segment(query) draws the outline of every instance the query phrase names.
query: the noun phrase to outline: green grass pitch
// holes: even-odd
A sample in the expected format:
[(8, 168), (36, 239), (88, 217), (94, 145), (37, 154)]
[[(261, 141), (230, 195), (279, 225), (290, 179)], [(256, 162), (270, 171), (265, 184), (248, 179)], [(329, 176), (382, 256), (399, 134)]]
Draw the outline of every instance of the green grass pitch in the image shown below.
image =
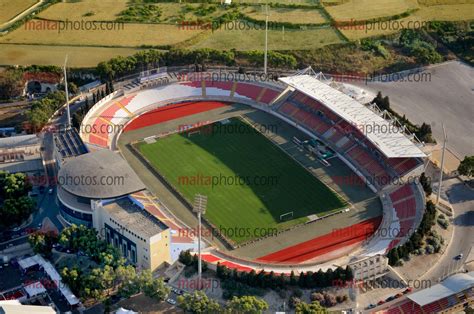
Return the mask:
[[(248, 124), (237, 118), (232, 118), (229, 124), (222, 125), (218, 123), (213, 125), (213, 132), (205, 131), (210, 129), (202, 128), (200, 133), (189, 136), (185, 133), (175, 134), (162, 138), (151, 144), (139, 143), (138, 149), (158, 172), (162, 175), (192, 204), (194, 195), (198, 193), (208, 195), (208, 205), (205, 217), (229, 239), (238, 244), (263, 236), (271, 230), (281, 230), (308, 221), (307, 216), (313, 214), (320, 216), (339, 210), (348, 204), (294, 160)], [(290, 211), (294, 212), (293, 219), (281, 222), (279, 216)]]

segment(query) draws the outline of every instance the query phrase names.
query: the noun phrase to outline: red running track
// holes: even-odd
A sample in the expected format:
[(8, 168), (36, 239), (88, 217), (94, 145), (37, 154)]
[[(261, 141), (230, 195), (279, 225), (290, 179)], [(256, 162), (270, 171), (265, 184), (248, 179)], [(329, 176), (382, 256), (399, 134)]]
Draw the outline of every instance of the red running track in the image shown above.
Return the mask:
[(201, 101), (197, 102), (187, 102), (165, 106), (146, 113), (136, 118), (130, 123), (125, 127), (124, 132), (138, 129), (160, 123), (207, 111), (218, 108), (226, 106), (226, 104), (221, 102), (205, 101), (207, 102)]
[(379, 216), (342, 229), (338, 229), (330, 233), (307, 241), (258, 258), (257, 261), (283, 263), (300, 263), (324, 254), (331, 252), (349, 245), (355, 244), (363, 241), (376, 231), (383, 217)]

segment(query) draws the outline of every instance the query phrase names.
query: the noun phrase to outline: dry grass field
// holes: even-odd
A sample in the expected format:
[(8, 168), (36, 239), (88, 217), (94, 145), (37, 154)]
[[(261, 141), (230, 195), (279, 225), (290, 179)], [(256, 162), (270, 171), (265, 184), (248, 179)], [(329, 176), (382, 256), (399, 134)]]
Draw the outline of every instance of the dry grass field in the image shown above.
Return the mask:
[[(307, 5), (314, 5), (319, 3), (319, 1), (317, 0), (271, 0), (273, 1), (268, 1), (269, 2), (287, 4)], [(260, 4), (264, 4), (268, 2), (266, 1), (268, 0), (233, 0), (234, 3), (241, 3)]]
[(366, 27), (362, 27), (359, 30), (358, 27), (341, 27), (340, 30), (345, 36), (351, 40), (356, 40), (368, 37), (391, 34), (399, 31), (404, 28), (419, 28), (424, 25), (429, 21), (435, 20), (446, 21), (451, 21), (474, 20), (474, 4), (453, 4), (451, 5), (439, 5), (422, 7), (411, 15), (405, 18), (399, 20), (376, 23), (372, 23)]
[(439, 5), (448, 4), (446, 5), (455, 4), (474, 4), (474, 0), (418, 0), (418, 2), (419, 4), (428, 6), (435, 5)]
[(59, 46), (33, 45), (16, 45), (0, 44), (0, 65), (28, 65), (37, 64), (62, 66), (64, 63), (64, 58), (67, 53), (68, 57), (68, 65), (72, 67), (94, 67), (100, 62), (118, 56), (126, 56), (137, 52), (140, 49), (128, 48), (111, 48), (89, 47)]
[(326, 9), (331, 16), (337, 21), (350, 21), (351, 19), (358, 20), (364, 20), (383, 17), (387, 16), (391, 16), (402, 13), (408, 10), (418, 8), (419, 6), (416, 0), (379, 0), (375, 1), (371, 0), (352, 0), (343, 4), (334, 6), (327, 6)]
[(155, 46), (162, 45), (173, 45), (183, 41), (188, 40), (197, 35), (201, 30), (188, 31), (180, 29), (178, 26), (162, 24), (131, 24), (127, 23), (123, 25), (123, 29), (120, 29), (120, 24), (115, 24), (117, 29), (109, 30), (90, 30), (86, 31), (80, 30), (66, 30), (59, 32), (57, 30), (33, 29), (23, 26), (8, 34), (0, 38), (0, 43), (32, 44), (53, 45), (67, 45), (109, 47), (113, 46), (120, 47), (139, 47), (143, 45), (151, 45)]
[[(323, 16), (319, 10), (315, 9), (301, 9), (279, 8), (269, 8), (268, 11), (269, 17), (269, 21), (281, 22), (285, 22), (307, 24), (317, 24), (327, 22), (327, 19)], [(250, 17), (255, 19), (265, 21), (265, 7), (254, 6), (246, 8), (241, 11)]]
[[(268, 48), (271, 50), (301, 50), (318, 48), (330, 44), (339, 43), (342, 41), (332, 27), (323, 29), (293, 30), (270, 30), (268, 33)], [(248, 50), (259, 50), (264, 49), (264, 31), (258, 30), (238, 30), (228, 31), (221, 29), (214, 32), (190, 48), (203, 48), (228, 49), (234, 49), (243, 51)]]
[(37, 0), (0, 0), (0, 24), (2, 24), (8, 21), (20, 13), (27, 9), (39, 1)]
[(95, 0), (80, 0), (82, 1), (61, 2), (51, 6), (39, 14), (39, 17), (46, 19), (57, 20), (92, 20), (105, 21), (114, 20), (117, 18), (117, 14), (126, 9), (127, 5), (127, 0), (103, 0), (99, 1)]

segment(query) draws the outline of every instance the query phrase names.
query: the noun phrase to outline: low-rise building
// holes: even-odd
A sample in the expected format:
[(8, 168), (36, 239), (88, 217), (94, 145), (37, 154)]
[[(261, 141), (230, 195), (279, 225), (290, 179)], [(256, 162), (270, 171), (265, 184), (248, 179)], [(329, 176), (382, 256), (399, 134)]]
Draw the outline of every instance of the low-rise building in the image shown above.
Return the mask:
[(101, 238), (105, 240), (110, 244), (119, 249), (124, 257), (139, 268), (154, 270), (166, 264), (171, 264), (170, 243), (171, 234), (169, 227), (159, 220), (159, 219), (147, 212), (142, 204), (130, 196), (110, 201), (95, 201), (92, 203), (93, 211), (93, 226), (98, 232)]

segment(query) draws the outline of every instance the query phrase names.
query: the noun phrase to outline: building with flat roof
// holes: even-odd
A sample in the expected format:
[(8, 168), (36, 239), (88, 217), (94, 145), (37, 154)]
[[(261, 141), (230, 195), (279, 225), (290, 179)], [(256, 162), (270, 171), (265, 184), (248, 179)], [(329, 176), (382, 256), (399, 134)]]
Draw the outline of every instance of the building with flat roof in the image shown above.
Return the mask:
[(44, 169), (41, 158), (41, 140), (35, 135), (22, 135), (18, 136), (14, 136), (5, 138), (0, 138), (0, 170), (7, 171), (11, 173), (23, 172), (31, 176), (38, 176)]
[(169, 227), (157, 218), (146, 211), (143, 204), (131, 196), (127, 196), (118, 199), (106, 201), (95, 201), (92, 203), (93, 213), (93, 226), (98, 232), (101, 238), (105, 240), (110, 244), (119, 249), (123, 256), (129, 261), (141, 269), (149, 269), (152, 271), (165, 264), (171, 264), (171, 259), (170, 242), (171, 236)]

